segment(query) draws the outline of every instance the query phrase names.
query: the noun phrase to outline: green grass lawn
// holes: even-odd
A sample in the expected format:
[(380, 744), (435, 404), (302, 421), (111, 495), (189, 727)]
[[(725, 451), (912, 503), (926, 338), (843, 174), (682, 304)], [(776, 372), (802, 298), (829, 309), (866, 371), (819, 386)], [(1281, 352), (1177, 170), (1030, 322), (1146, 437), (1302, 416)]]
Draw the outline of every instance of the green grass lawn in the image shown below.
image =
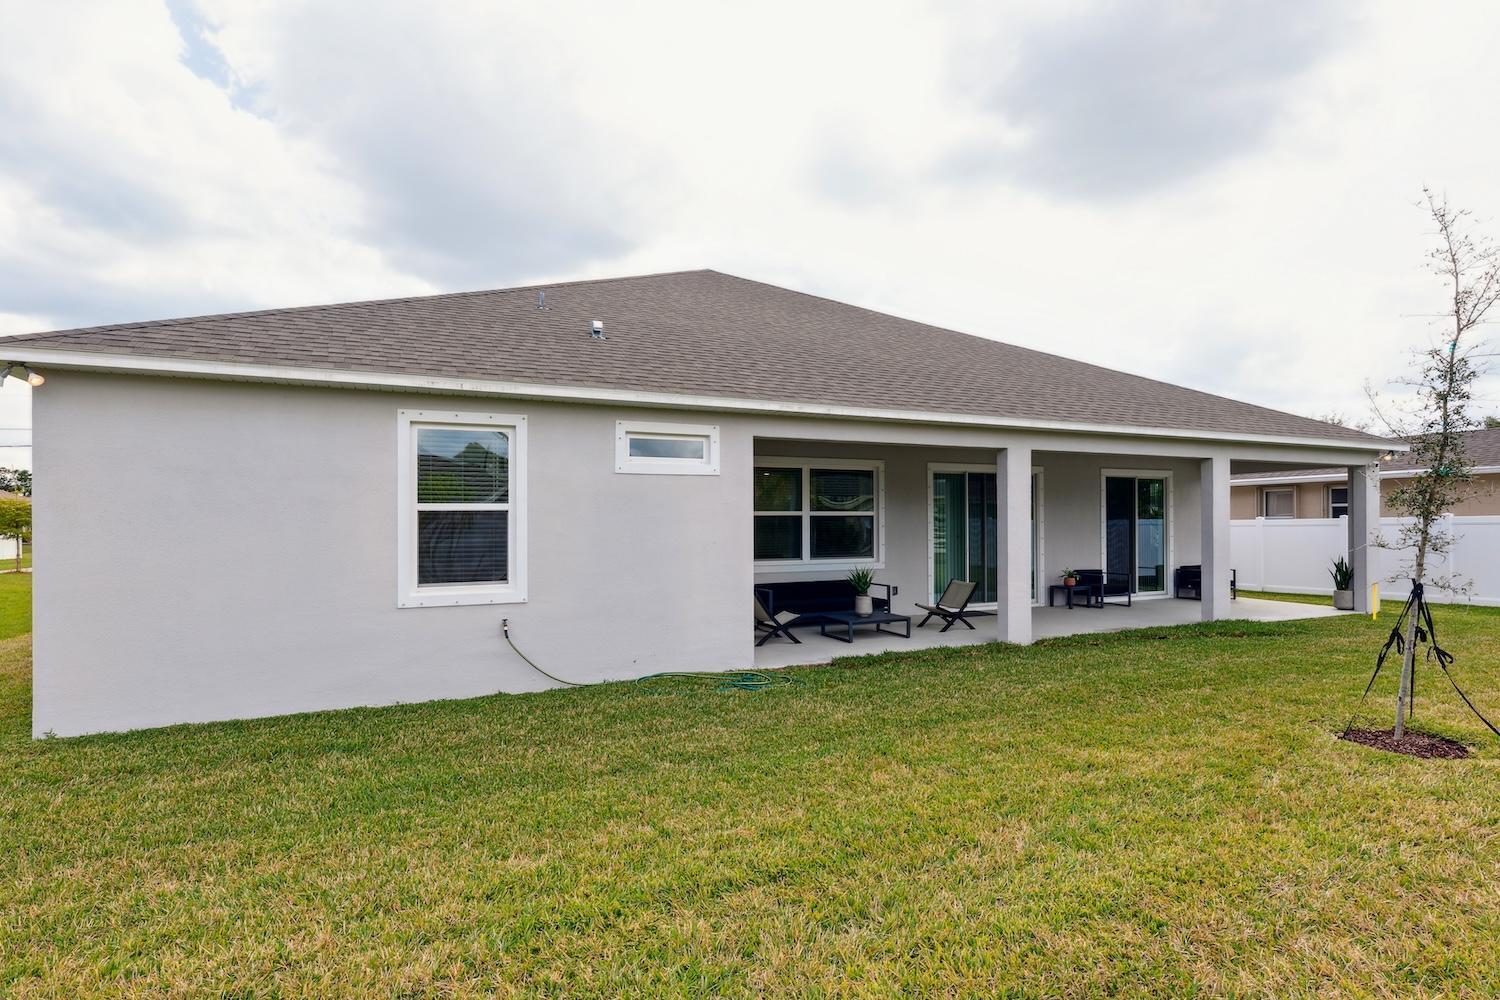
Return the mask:
[(0, 575), (0, 640), (31, 633), (31, 591), (32, 579), (30, 574), (10, 573)]
[[(1474, 744), (1475, 759), (1448, 763), (1392, 756), (1335, 740), (1389, 622), (1350, 617), (1297, 623), (1216, 625), (1051, 641), (1025, 649), (969, 646), (792, 671), (796, 684), (753, 695), (671, 680), (60, 741), (28, 740), (29, 639), (0, 639), (0, 995), (638, 996), (897, 995), (1492, 995), (1500, 969), (1500, 748), (1429, 674), (1422, 693), (1420, 723)], [(1471, 609), (1438, 609), (1465, 682), (1487, 705), (1500, 708), (1500, 613)]]

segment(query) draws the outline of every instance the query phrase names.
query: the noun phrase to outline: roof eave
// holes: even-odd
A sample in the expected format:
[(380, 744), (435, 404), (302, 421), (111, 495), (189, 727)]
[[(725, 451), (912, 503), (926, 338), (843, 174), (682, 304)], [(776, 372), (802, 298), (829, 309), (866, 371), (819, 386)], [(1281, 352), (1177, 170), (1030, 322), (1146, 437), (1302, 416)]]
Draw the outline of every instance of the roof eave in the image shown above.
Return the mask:
[(712, 396), (583, 386), (573, 386), (344, 369), (302, 367), (214, 360), (27, 347), (16, 343), (5, 354), (6, 360), (70, 370), (378, 390), (538, 399), (567, 402), (624, 404), (658, 408), (710, 410), (956, 426), (1277, 445), (1349, 451), (1406, 451), (1409, 445), (1372, 436), (1359, 440), (1196, 430), (1191, 429), (1000, 417), (989, 415)]
[[(1232, 477), (1231, 485), (1236, 487), (1247, 486), (1267, 486), (1334, 483), (1346, 481), (1347, 476), (1336, 473), (1325, 473), (1316, 475), (1275, 477), (1250, 474)], [(1397, 469), (1382, 469), (1379, 474), (1381, 479), (1392, 479), (1413, 478), (1426, 472), (1426, 468), (1401, 468)], [(1493, 475), (1500, 474), (1500, 466), (1494, 465), (1471, 466), (1468, 470), (1468, 475)]]

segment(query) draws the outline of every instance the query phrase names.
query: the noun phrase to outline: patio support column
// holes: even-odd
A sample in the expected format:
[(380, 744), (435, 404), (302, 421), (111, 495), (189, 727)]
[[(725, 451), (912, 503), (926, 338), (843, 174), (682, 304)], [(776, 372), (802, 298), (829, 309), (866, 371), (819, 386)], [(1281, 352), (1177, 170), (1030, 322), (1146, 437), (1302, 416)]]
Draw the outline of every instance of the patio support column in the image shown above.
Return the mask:
[(998, 637), (1000, 641), (1025, 645), (1032, 643), (1031, 550), (1031, 476), (1032, 452), (1029, 447), (1010, 447), (999, 451), (997, 458), (997, 519), (996, 544)]
[(1370, 588), (1375, 581), (1374, 563), (1371, 540), (1379, 531), (1379, 465), (1373, 464), (1348, 467), (1348, 489), (1349, 511), (1347, 520), (1348, 540), (1348, 561), (1353, 570), (1352, 582), (1354, 609), (1357, 613), (1368, 614), (1372, 612)]
[(1230, 598), (1231, 557), (1230, 552), (1230, 461), (1225, 455), (1202, 459), (1200, 464), (1201, 530), (1201, 617), (1205, 622), (1226, 618), (1231, 615)]

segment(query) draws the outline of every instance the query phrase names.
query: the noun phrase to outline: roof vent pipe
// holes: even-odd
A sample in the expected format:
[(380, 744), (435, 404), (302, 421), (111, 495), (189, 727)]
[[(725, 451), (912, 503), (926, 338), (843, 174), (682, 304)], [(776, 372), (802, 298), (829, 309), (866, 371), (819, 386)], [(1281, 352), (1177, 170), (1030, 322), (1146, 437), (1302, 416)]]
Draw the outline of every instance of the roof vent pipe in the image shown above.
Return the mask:
[(591, 339), (602, 340), (606, 339), (604, 333), (604, 323), (600, 320), (593, 320), (591, 326)]
[(545, 291), (538, 291), (536, 308), (539, 310), (546, 310), (547, 308), (545, 301)]

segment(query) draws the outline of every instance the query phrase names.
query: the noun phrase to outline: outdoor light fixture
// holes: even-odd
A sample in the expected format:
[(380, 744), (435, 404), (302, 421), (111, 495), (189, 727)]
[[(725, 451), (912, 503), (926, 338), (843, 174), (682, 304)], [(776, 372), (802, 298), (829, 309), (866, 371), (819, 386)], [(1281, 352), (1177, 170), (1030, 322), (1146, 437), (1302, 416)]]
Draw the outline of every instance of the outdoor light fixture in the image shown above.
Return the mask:
[(15, 369), (20, 368), (24, 374), (15, 374), (19, 378), (23, 378), (31, 387), (39, 387), (46, 381), (44, 376), (32, 370), (28, 365), (12, 362), (4, 365), (0, 370), (0, 387), (2, 387), (7, 379), (15, 373)]

